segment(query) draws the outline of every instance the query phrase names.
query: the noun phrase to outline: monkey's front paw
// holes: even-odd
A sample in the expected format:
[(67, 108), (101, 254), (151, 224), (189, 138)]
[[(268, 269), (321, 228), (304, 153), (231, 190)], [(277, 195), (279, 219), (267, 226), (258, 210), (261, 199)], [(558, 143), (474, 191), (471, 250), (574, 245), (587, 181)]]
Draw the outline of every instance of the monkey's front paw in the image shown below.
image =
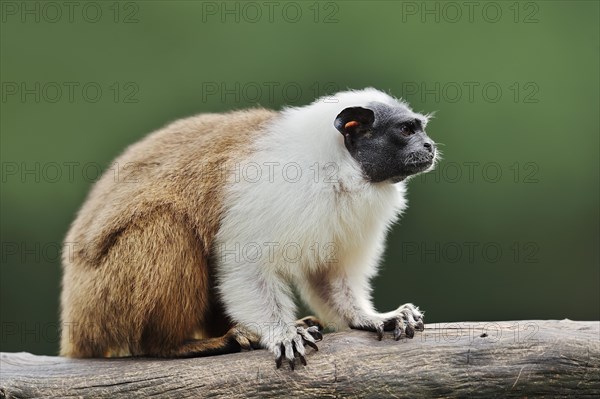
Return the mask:
[(289, 338), (285, 338), (280, 340), (273, 345), (272, 350), (274, 352), (276, 360), (276, 367), (280, 369), (284, 356), (289, 364), (292, 371), (295, 367), (295, 358), (298, 357), (304, 366), (307, 364), (305, 357), (305, 345), (308, 345), (318, 352), (318, 348), (316, 342), (321, 341), (323, 337), (317, 326), (312, 326), (307, 328), (301, 327), (296, 327), (296, 334)]
[(424, 314), (417, 307), (409, 303), (399, 307), (396, 311), (392, 312), (392, 316), (387, 318), (383, 322), (383, 330), (379, 331), (378, 329), (378, 337), (380, 341), (383, 336), (383, 331), (393, 331), (394, 337), (395, 340), (399, 340), (403, 335), (408, 338), (414, 338), (415, 330), (420, 331), (424, 331)]
[(372, 331), (376, 332), (379, 340), (382, 340), (385, 331), (393, 331), (394, 339), (398, 340), (403, 336), (413, 339), (415, 331), (424, 331), (424, 315), (417, 307), (409, 303), (401, 306), (397, 310), (379, 315), (375, 319), (360, 320), (355, 324), (351, 325), (351, 328)]

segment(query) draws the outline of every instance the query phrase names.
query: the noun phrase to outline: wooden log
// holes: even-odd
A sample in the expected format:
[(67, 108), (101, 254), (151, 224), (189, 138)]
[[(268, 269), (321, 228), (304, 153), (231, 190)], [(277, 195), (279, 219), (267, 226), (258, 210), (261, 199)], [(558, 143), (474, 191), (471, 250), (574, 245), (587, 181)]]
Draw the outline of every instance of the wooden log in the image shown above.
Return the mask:
[(37, 356), (27, 353), (1, 353), (0, 358), (0, 395), (7, 398), (62, 397), (100, 397), (123, 398), (157, 396), (169, 398), (219, 397), (236, 398), (257, 397), (398, 397), (414, 398), (447, 397), (600, 397), (600, 322), (548, 321), (529, 320), (509, 322), (471, 322), (430, 324), (412, 340), (404, 339), (396, 342), (389, 335), (377, 342), (374, 332), (352, 331), (326, 334), (318, 352), (308, 349), (308, 366), (298, 366), (294, 372), (284, 367), (276, 371), (272, 355), (263, 350), (211, 357), (184, 359), (68, 359), (59, 357)]

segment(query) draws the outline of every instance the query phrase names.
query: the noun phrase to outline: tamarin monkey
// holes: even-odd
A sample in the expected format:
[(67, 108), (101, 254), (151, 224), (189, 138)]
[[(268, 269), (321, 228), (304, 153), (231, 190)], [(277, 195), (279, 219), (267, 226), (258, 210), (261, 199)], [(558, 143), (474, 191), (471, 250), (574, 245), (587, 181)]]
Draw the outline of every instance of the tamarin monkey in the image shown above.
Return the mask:
[[(61, 355), (73, 357), (144, 356), (163, 357), (190, 357), (235, 352), (243, 349), (268, 348), (274, 355), (278, 368), (285, 359), (293, 370), (295, 362), (305, 363), (306, 346), (316, 349), (322, 324), (374, 331), (380, 339), (390, 330), (396, 340), (423, 329), (423, 313), (410, 303), (386, 313), (378, 313), (372, 304), (369, 280), (375, 275), (384, 247), (386, 231), (405, 207), (405, 179), (434, 167), (437, 147), (424, 131), (429, 116), (413, 112), (407, 104), (371, 87), (321, 98), (309, 105), (275, 111), (259, 108), (219, 114), (202, 114), (173, 122), (128, 148), (94, 186), (66, 236), (63, 257)], [(293, 287), (318, 317), (296, 321)]]

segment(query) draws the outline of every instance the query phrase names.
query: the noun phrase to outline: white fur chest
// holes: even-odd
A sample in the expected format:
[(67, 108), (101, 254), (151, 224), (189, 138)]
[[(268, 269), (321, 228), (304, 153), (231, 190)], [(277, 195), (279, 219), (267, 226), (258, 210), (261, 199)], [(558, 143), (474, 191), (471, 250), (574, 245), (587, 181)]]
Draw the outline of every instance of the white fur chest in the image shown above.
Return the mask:
[(356, 188), (348, 188), (342, 183), (319, 184), (305, 180), (293, 182), (261, 180), (259, 181), (242, 181), (231, 186), (227, 200), (232, 201), (223, 220), (217, 241), (220, 249), (237, 256), (236, 262), (259, 262), (268, 267), (273, 267), (283, 272), (294, 274), (298, 267), (314, 268), (331, 263), (340, 263), (344, 258), (378, 243), (382, 243), (387, 228), (396, 218), (403, 205), (403, 194), (393, 186), (370, 187), (366, 185)]

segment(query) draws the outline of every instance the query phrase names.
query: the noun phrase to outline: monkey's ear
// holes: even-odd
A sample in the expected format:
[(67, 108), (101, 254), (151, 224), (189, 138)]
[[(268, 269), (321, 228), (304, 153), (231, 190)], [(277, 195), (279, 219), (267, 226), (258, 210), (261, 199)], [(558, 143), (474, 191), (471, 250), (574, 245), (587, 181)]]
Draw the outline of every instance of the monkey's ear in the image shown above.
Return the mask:
[(375, 119), (374, 113), (372, 110), (360, 107), (350, 107), (345, 109), (335, 118), (334, 125), (339, 132), (345, 135), (355, 132), (359, 129), (371, 127)]

